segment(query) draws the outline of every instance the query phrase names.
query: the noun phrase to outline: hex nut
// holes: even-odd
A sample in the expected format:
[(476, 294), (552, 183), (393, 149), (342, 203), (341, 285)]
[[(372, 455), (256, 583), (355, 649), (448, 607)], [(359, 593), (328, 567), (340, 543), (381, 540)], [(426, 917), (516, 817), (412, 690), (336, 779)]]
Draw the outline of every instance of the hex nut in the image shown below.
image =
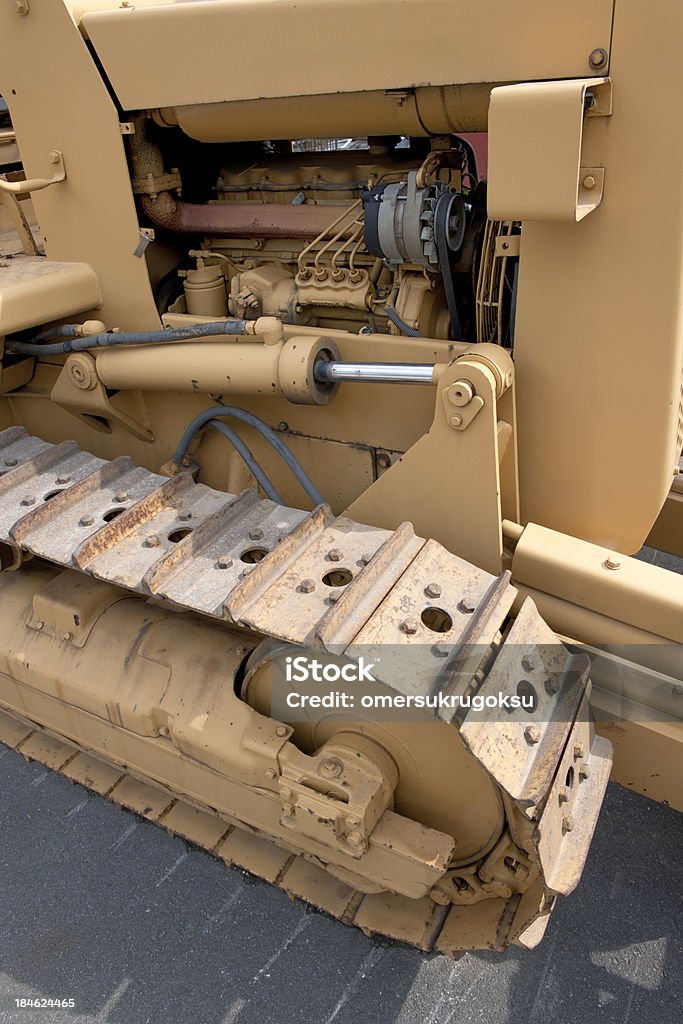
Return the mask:
[(410, 618), (402, 621), (400, 625), (400, 629), (404, 634), (409, 635), (413, 635), (417, 633), (419, 626), (417, 620)]
[(341, 561), (343, 556), (340, 549), (335, 548), (330, 550), (327, 557), (330, 561), (337, 562)]
[(300, 582), (298, 589), (302, 592), (307, 594), (314, 592), (316, 587), (315, 582), (311, 579), (305, 579)]
[(442, 593), (442, 587), (437, 583), (433, 582), (428, 584), (425, 588), (424, 592), (427, 597), (433, 599), (439, 598)]
[(88, 527), (94, 525), (94, 517), (91, 515), (83, 515), (79, 521), (79, 525), (83, 527)]
[(230, 568), (233, 564), (233, 559), (228, 556), (221, 556), (217, 559), (216, 566), (217, 568), (223, 570)]
[(541, 733), (538, 726), (533, 724), (527, 726), (524, 731), (525, 740), (531, 745), (538, 743), (541, 737)]
[(160, 545), (160, 538), (155, 534), (149, 534), (145, 539), (143, 543), (143, 547), (151, 548), (156, 547)]

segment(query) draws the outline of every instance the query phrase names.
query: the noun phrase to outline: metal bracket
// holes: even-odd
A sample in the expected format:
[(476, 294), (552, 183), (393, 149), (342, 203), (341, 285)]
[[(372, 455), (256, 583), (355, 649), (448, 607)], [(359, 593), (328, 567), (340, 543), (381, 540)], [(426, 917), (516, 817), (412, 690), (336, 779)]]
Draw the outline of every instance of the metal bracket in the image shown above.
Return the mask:
[(104, 386), (97, 376), (95, 360), (86, 353), (78, 353), (68, 357), (53, 387), (50, 397), (51, 401), (86, 422), (88, 426), (105, 433), (111, 432), (111, 422), (117, 423), (134, 436), (144, 441), (153, 442), (154, 436), (150, 428), (142, 424), (121, 410), (113, 406)]
[(170, 173), (155, 176), (150, 173), (143, 177), (133, 179), (132, 186), (134, 193), (148, 195), (152, 198), (156, 198), (162, 192), (174, 190), (179, 191), (182, 185), (181, 177), (177, 169), (174, 168)]
[(17, 195), (30, 193), (44, 189), (54, 184), (60, 183), (66, 179), (66, 171), (62, 152), (58, 150), (51, 150), (48, 155), (48, 162), (53, 165), (55, 169), (51, 178), (36, 178), (9, 182), (0, 175), (0, 191)]
[[(605, 172), (603, 167), (587, 166), (583, 159), (584, 135), (593, 130), (591, 123), (596, 118), (610, 116), (612, 111), (611, 81), (605, 78), (527, 83), (496, 88), (492, 91), (489, 115), (489, 159), (488, 212), (491, 219), (578, 222), (599, 206), (603, 195)], [(519, 152), (524, 153), (529, 173), (519, 174)]]

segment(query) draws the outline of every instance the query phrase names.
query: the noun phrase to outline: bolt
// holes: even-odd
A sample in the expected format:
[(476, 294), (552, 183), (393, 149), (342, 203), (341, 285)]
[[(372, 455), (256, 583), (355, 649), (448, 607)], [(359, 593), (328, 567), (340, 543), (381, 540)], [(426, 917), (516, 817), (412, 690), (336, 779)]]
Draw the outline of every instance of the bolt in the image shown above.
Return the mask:
[(475, 605), (471, 599), (467, 598), (464, 598), (459, 601), (458, 606), (458, 610), (464, 613), (470, 614), (475, 611)]
[(561, 687), (559, 678), (556, 675), (547, 679), (545, 683), (546, 690), (551, 694), (555, 694), (558, 693)]
[(11, 468), (17, 466), (18, 462), (19, 461), (15, 458), (9, 458), (5, 459), (5, 465)]
[(169, 726), (163, 725), (159, 727), (159, 735), (165, 737), (169, 736), (170, 732)]
[(343, 768), (342, 762), (337, 758), (327, 758), (320, 763), (318, 771), (321, 776), (328, 779), (333, 779), (338, 777), (342, 774)]
[(567, 815), (562, 818), (562, 832), (566, 834), (567, 833), (572, 831), (574, 826), (574, 822), (571, 815)]
[(283, 816), (287, 818), (293, 816), (295, 811), (294, 805), (290, 802), (283, 803)]
[(83, 515), (79, 521), (79, 525), (83, 527), (88, 527), (94, 525), (94, 517), (91, 515)]
[(427, 597), (433, 599), (438, 598), (442, 595), (442, 590), (441, 586), (437, 583), (432, 582), (428, 584), (425, 588), (424, 592)]
[(44, 621), (42, 620), (37, 620), (35, 623), (35, 628), (38, 630), (42, 630), (44, 627)]
[(192, 517), (192, 512), (189, 510), (184, 510), (178, 514), (178, 520), (184, 522), (189, 521)]
[(341, 591), (337, 589), (330, 592), (329, 597), (328, 595), (328, 600), (330, 604), (336, 604), (339, 600), (342, 595)]
[(286, 726), (281, 725), (276, 728), (276, 735), (281, 738), (287, 736), (288, 731)]
[(592, 174), (588, 174), (583, 178), (582, 183), (583, 187), (588, 190), (594, 189), (597, 183), (596, 177)]
[(535, 667), (535, 660), (530, 655), (526, 655), (522, 657), (521, 664), (525, 672), (532, 672)]
[(540, 729), (535, 725), (530, 725), (525, 728), (524, 733), (525, 740), (531, 745), (538, 743), (541, 737)]
[(340, 549), (331, 549), (328, 553), (328, 559), (334, 562), (338, 562), (342, 560), (342, 553)]
[(357, 560), (357, 565), (360, 567), (364, 567), (369, 564), (371, 559), (371, 555), (364, 554)]
[(62, 638), (67, 642), (72, 640), (73, 639), (73, 635), (70, 631), (66, 631), (62, 634)]
[(59, 151), (53, 150), (48, 153), (48, 161), (52, 164), (58, 164), (60, 160), (60, 156)]
[(585, 749), (583, 744), (578, 743), (574, 745), (573, 751), (573, 755), (576, 760), (580, 759), (584, 757), (585, 753)]
[(35, 496), (29, 495), (24, 497), (21, 501), (21, 506), (29, 506), (35, 504), (36, 500)]
[(358, 846), (362, 844), (363, 840), (362, 834), (358, 831), (354, 830), (347, 835), (347, 840), (350, 845), (354, 846)]
[(590, 771), (588, 763), (582, 763), (579, 768), (579, 776), (580, 782), (590, 777)]
[(270, 779), (275, 779), (277, 774), (274, 768), (266, 768), (265, 773), (266, 777)]
[(672, 687), (672, 691), (675, 696), (682, 696), (683, 694), (683, 687), (678, 685), (673, 685)]
[(217, 568), (222, 570), (230, 568), (233, 564), (233, 559), (228, 556), (221, 556), (217, 559), (216, 566)]
[(461, 426), (463, 422), (463, 418), (459, 413), (450, 417), (449, 422), (451, 426), (456, 427)]
[(444, 644), (436, 644), (432, 646), (432, 652), (436, 657), (441, 658), (447, 658), (450, 652), (448, 646)]
[(300, 582), (298, 589), (302, 592), (307, 594), (315, 591), (315, 582), (311, 579), (305, 579)]
[(558, 797), (559, 803), (563, 803), (567, 802), (569, 798), (567, 789), (565, 786), (561, 786), (558, 792)]
[(378, 453), (377, 458), (377, 464), (379, 468), (386, 469), (391, 466), (391, 456), (387, 453)]
[(616, 555), (609, 555), (603, 564), (604, 564), (604, 567), (610, 570), (618, 570), (621, 566), (621, 562)]
[(119, 503), (123, 503), (128, 501), (129, 497), (128, 493), (124, 491), (125, 492), (120, 492), (114, 495), (114, 502)]
[(248, 531), (248, 537), (253, 540), (259, 540), (263, 538), (264, 534), (262, 529), (258, 528), (253, 528)]
[(447, 906), (450, 902), (449, 898), (446, 893), (435, 889), (430, 892), (430, 896), (433, 902), (437, 903), (438, 905)]
[(287, 422), (283, 421), (281, 421), (278, 425), (278, 430), (282, 432), (284, 432), (288, 430), (288, 426)]
[(419, 628), (418, 623), (415, 619), (409, 618), (402, 621), (399, 628), (404, 634), (408, 635), (412, 635), (416, 634)]
[(61, 475), (57, 477), (55, 482), (60, 485), (64, 485), (69, 483), (72, 479), (70, 475), (66, 474), (67, 475)]
[(601, 48), (595, 48), (590, 54), (588, 60), (589, 65), (592, 69), (597, 70), (603, 68), (607, 63), (608, 55), (605, 49)]
[(160, 538), (155, 534), (149, 534), (145, 539), (143, 543), (143, 547), (152, 548), (156, 547), (160, 545)]

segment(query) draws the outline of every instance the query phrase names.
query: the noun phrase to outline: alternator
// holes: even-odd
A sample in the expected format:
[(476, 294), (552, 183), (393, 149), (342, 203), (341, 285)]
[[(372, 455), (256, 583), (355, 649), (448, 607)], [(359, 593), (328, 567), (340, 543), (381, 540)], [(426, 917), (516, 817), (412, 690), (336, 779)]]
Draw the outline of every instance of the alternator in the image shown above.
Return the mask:
[(363, 194), (364, 214), (364, 241), (368, 251), (393, 265), (408, 263), (423, 266), (429, 271), (438, 272), (441, 264), (439, 231), (446, 235), (447, 250), (454, 252), (462, 245), (465, 228), (465, 209), (462, 195), (451, 191), (442, 182), (433, 182), (422, 188), (417, 187), (417, 172), (410, 172), (405, 181), (376, 188)]

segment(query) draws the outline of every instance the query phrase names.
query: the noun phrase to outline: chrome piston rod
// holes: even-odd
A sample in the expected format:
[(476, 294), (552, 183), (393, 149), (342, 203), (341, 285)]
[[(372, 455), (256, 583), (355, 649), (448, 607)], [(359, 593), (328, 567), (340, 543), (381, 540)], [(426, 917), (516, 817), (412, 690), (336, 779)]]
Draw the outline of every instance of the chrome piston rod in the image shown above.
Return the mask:
[(322, 384), (344, 382), (418, 384), (433, 384), (435, 364), (381, 363), (362, 363), (320, 360), (315, 363), (314, 374), (316, 381)]

